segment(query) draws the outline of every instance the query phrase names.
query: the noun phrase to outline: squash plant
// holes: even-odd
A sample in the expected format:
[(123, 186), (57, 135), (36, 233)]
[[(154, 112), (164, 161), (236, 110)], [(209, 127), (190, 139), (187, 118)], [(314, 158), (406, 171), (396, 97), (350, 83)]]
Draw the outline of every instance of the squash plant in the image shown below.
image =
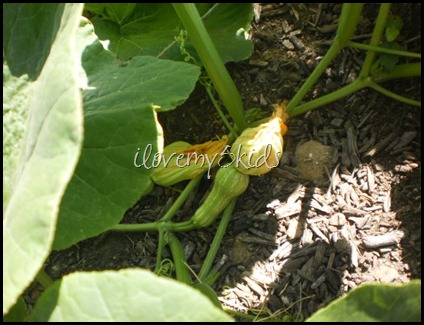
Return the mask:
[[(118, 320), (206, 321), (213, 320), (231, 321), (230, 317), (198, 291), (187, 285), (192, 284), (218, 304), (208, 284), (212, 282), (215, 275), (210, 273), (211, 266), (235, 204), (235, 196), (229, 199), (213, 243), (199, 275), (200, 283), (194, 283), (185, 265), (181, 245), (174, 231), (186, 231), (210, 224), (220, 211), (207, 220), (199, 215), (184, 225), (172, 223), (171, 219), (200, 179), (200, 174), (190, 182), (172, 207), (158, 223), (131, 225), (118, 224), (125, 211), (154, 187), (149, 168), (135, 168), (132, 162), (136, 151), (151, 145), (153, 153), (162, 152), (164, 147), (162, 129), (156, 118), (156, 113), (174, 109), (188, 98), (201, 74), (201, 64), (191, 64), (183, 61), (201, 62), (215, 89), (234, 121), (234, 125), (226, 122), (230, 129), (229, 140), (233, 141), (247, 126), (240, 96), (223, 63), (246, 59), (252, 51), (252, 44), (243, 38), (243, 28), (247, 28), (252, 18), (251, 4), (176, 4), (88, 4), (85, 9), (90, 19), (82, 18), (83, 4), (6, 4), (3, 12), (4, 103), (3, 256), (3, 314), (8, 320), (26, 319), (25, 305), (19, 297), (35, 277), (47, 288), (27, 318), (31, 320), (105, 321)], [(359, 5), (343, 5), (337, 37), (323, 60), (287, 106), (286, 117), (292, 117), (338, 99), (364, 87), (371, 87), (389, 96), (416, 105), (420, 103), (390, 92), (379, 85), (380, 81), (420, 75), (420, 62), (397, 65), (389, 72), (371, 70), (378, 52), (415, 57), (419, 54), (379, 47), (391, 5), (382, 4), (371, 43), (367, 45), (350, 42), (363, 6)], [(53, 283), (41, 270), (51, 249), (62, 249), (108, 230), (123, 231), (158, 231), (160, 240), (156, 270), (159, 274), (162, 246), (169, 244), (180, 283), (157, 276), (148, 271), (130, 269), (121, 271), (77, 272)], [(345, 46), (361, 48), (368, 52), (363, 69), (357, 81), (321, 98), (302, 104), (301, 100), (338, 52)], [(247, 179), (235, 195), (241, 194), (249, 184)], [(216, 104), (208, 82), (204, 82), (212, 101)], [(220, 189), (211, 191), (212, 199)]]
[[(132, 163), (137, 148), (151, 145), (155, 153), (163, 148), (162, 130), (156, 118), (156, 112), (173, 109), (184, 102), (194, 88), (200, 74), (200, 68), (188, 63), (161, 58), (153, 53), (137, 54), (129, 61), (121, 60), (112, 52), (105, 49), (94, 32), (92, 23), (82, 17), (83, 6), (74, 4), (41, 6), (37, 4), (11, 4), (4, 7), (4, 145), (5, 151), (4, 176), (4, 231), (3, 314), (7, 313), (41, 268), (51, 249), (65, 248), (83, 239), (97, 235), (119, 223), (125, 211), (153, 187), (147, 169), (136, 169)], [(156, 29), (170, 19), (165, 13), (173, 10), (171, 6), (128, 5), (120, 17), (119, 11), (122, 5), (105, 5), (105, 9), (120, 22), (134, 9), (134, 14), (151, 16), (149, 10), (156, 12)], [(210, 304), (208, 308), (199, 308), (197, 316), (180, 306), (173, 311), (184, 319), (206, 320), (214, 317), (230, 319)], [(189, 302), (182, 296), (191, 296), (194, 301), (202, 301), (199, 293), (177, 284), (176, 290), (159, 290), (178, 300), (191, 309), (195, 302)], [(173, 33), (157, 49), (161, 51), (169, 45), (176, 44), (174, 37), (179, 32), (178, 21), (174, 19)], [(130, 277), (145, 276), (124, 271), (111, 274), (116, 283)], [(90, 276), (87, 281), (101, 281), (109, 276), (107, 272)], [(212, 24), (226, 26), (226, 22), (217, 23), (221, 18), (212, 12), (208, 15)], [(159, 289), (152, 284), (161, 280), (164, 286), (170, 286), (165, 280), (149, 277), (153, 290)], [(250, 6), (243, 6), (246, 24), (250, 21)], [(152, 294), (143, 289), (141, 281), (136, 288), (146, 297)], [(111, 289), (92, 284), (102, 291)], [(137, 301), (126, 304), (131, 309)], [(244, 58), (251, 53), (244, 51)], [(62, 282), (62, 287), (67, 281), (66, 277)], [(56, 292), (53, 285), (50, 292)]]

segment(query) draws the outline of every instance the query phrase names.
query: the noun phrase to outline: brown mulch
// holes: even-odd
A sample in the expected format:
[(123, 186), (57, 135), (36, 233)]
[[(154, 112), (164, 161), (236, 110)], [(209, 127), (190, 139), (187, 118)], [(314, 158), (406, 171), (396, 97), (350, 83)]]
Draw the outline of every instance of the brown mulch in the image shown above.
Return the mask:
[[(241, 196), (214, 266), (222, 272), (214, 287), (223, 305), (240, 312), (259, 314), (258, 318), (290, 316), (300, 321), (358, 285), (369, 282), (404, 283), (421, 276), (421, 109), (397, 102), (368, 89), (288, 121), (289, 132), (285, 136), (285, 150), (280, 166), (262, 177), (252, 177), (248, 190)], [(247, 108), (258, 107), (270, 114), (273, 104), (291, 98), (322, 57), (334, 35), (341, 4), (269, 4), (257, 6), (261, 12), (252, 26), (251, 36), (256, 48), (250, 60), (229, 66)], [(75, 270), (116, 269), (132, 266), (154, 269), (157, 240), (156, 234), (125, 234), (109, 233), (52, 255), (47, 270), (54, 279)], [(160, 116), (168, 141), (183, 140), (200, 143), (219, 135), (227, 133), (202, 89), (198, 89), (182, 108)], [(309, 94), (309, 99), (318, 97), (351, 82), (358, 75), (363, 57), (360, 51), (346, 49), (336, 59)], [(170, 207), (178, 194), (173, 190), (156, 187), (152, 193), (138, 202), (125, 216), (125, 222), (144, 222), (157, 219)], [(185, 248), (188, 262), (194, 273), (199, 271), (216, 229), (215, 224), (207, 229), (178, 234)], [(394, 11), (406, 22), (400, 38), (411, 51), (420, 51), (420, 4), (394, 5)], [(417, 100), (421, 99), (421, 84), (419, 79), (407, 79), (384, 84), (390, 90)], [(205, 179), (177, 216), (183, 219), (192, 215), (212, 182)], [(378, 5), (366, 5), (364, 19), (356, 34), (361, 41), (368, 42)], [(192, 133), (192, 139), (183, 138)]]

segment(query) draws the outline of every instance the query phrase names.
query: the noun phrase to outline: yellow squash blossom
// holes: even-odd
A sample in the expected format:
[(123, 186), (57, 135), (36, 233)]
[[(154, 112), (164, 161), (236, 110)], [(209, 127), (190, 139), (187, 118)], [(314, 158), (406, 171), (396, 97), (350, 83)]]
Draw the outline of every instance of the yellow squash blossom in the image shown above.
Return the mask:
[(245, 129), (239, 137), (235, 141), (232, 146), (231, 151), (234, 161), (235, 167), (241, 172), (248, 175), (254, 175), (256, 176), (265, 174), (278, 165), (283, 153), (283, 136), (287, 131), (287, 127), (285, 123), (288, 117), (285, 111), (285, 101), (280, 105), (274, 105), (275, 109), (272, 117), (269, 122), (261, 124), (258, 127)]

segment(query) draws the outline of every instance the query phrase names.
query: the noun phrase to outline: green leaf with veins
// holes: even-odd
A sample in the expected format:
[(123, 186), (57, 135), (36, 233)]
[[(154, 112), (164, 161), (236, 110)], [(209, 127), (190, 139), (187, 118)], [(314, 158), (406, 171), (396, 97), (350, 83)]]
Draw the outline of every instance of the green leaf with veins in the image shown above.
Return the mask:
[(58, 31), (65, 4), (47, 4), (41, 5), (38, 3), (26, 4), (8, 4), (3, 6), (3, 51), (10, 70), (14, 76), (18, 77), (26, 73), (32, 81), (37, 79), (50, 51), (50, 49)]
[[(3, 146), (4, 154), (3, 187), (4, 191), (3, 240), (3, 314), (7, 313), (23, 291), (32, 281), (43, 265), (51, 249), (60, 201), (76, 165), (82, 142), (82, 106), (78, 83), (77, 66), (80, 65), (78, 53), (75, 46), (75, 36), (83, 6), (78, 4), (36, 6), (29, 4), (4, 4), (4, 13), (11, 13), (4, 17), (4, 25), (13, 30), (4, 30), (4, 34), (8, 33), (6, 44), (3, 77)], [(28, 35), (44, 37), (36, 46)], [(44, 34), (37, 32), (41, 25), (44, 29)], [(59, 29), (52, 21), (60, 23)]]
[[(87, 88), (83, 90), (85, 135), (82, 153), (75, 172), (62, 201), (54, 246), (55, 249), (63, 249), (81, 240), (98, 235), (120, 222), (126, 210), (132, 206), (143, 196), (151, 191), (153, 184), (149, 176), (151, 170), (134, 166), (135, 155), (139, 150), (141, 158), (146, 147), (151, 145), (152, 153), (146, 166), (151, 166), (153, 155), (163, 147), (162, 129), (156, 118), (156, 111), (165, 111), (173, 109), (184, 102), (193, 90), (200, 73), (199, 67), (185, 63), (159, 59), (149, 56), (136, 56), (125, 65), (119, 65), (110, 51), (105, 50), (99, 42), (96, 40), (84, 50), (82, 61), (88, 80)], [(90, 25), (86, 24), (82, 29), (85, 36)]]
[(421, 281), (414, 280), (409, 283), (401, 285), (375, 283), (365, 284), (353, 289), (346, 295), (334, 301), (327, 306), (319, 310), (308, 319), (307, 322), (344, 322), (348, 321), (363, 322), (369, 322), (373, 321), (384, 322), (416, 322), (421, 320)]
[[(117, 55), (118, 59), (125, 61), (137, 55), (150, 55), (165, 59), (179, 60), (183, 61), (178, 45), (174, 38), (180, 34), (182, 26), (171, 4), (151, 4), (137, 4), (132, 14), (119, 21), (110, 13), (114, 4), (95, 5), (87, 4), (86, 9), (101, 15), (91, 19), (96, 33), (100, 39), (110, 41), (109, 49)], [(224, 63), (232, 61), (238, 61), (248, 58), (254, 49), (251, 42), (245, 39), (243, 30), (249, 30), (251, 21), (253, 17), (253, 9), (251, 4), (237, 4), (223, 3), (221, 4), (200, 4), (196, 5), (208, 31)], [(187, 39), (186, 49), (200, 62), (191, 42)]]
[[(397, 55), (390, 54), (386, 53), (380, 53), (379, 58), (377, 62), (379, 66), (380, 70), (382, 69), (386, 72), (390, 73), (394, 69), (396, 65), (399, 61), (400, 57)], [(388, 43), (387, 42), (382, 44), (382, 47), (385, 48), (399, 50), (401, 49), (400, 45), (396, 42), (392, 42)]]
[(114, 21), (119, 24), (123, 24), (128, 17), (132, 15), (135, 9), (136, 5), (135, 3), (128, 4), (116, 3), (114, 4), (108, 4), (106, 8), (107, 15)]
[(16, 303), (9, 311), (7, 314), (3, 316), (3, 322), (23, 322), (27, 320), (28, 314), (26, 303), (22, 296), (21, 295)]
[(84, 272), (78, 272), (66, 276), (61, 280), (57, 281), (39, 298), (29, 321), (49, 321), (60, 322), (67, 321), (96, 322), (124, 321), (136, 322), (183, 322), (234, 321), (231, 317), (213, 304), (197, 290), (187, 285), (168, 278), (158, 277), (149, 271), (137, 269), (127, 269), (118, 271)]

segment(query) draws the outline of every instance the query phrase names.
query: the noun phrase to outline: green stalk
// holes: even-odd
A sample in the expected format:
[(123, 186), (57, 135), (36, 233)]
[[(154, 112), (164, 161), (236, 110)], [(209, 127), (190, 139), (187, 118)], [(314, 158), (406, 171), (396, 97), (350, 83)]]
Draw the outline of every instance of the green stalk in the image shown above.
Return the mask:
[(421, 75), (421, 63), (414, 63), (410, 64), (403, 64), (395, 67), (395, 69), (390, 73), (386, 73), (379, 75), (372, 80), (371, 77), (364, 79), (359, 79), (359, 78), (350, 84), (343, 87), (333, 92), (298, 106), (290, 114), (291, 117), (302, 114), (319, 107), (340, 99), (366, 87), (370, 87), (390, 97), (415, 106), (421, 106), (420, 102), (393, 93), (378, 85), (377, 82), (381, 82), (406, 77), (415, 77)]
[[(377, 52), (381, 52), (418, 58), (421, 58), (420, 54), (403, 51), (392, 50), (379, 47), (386, 25), (388, 15), (390, 11), (390, 4), (382, 4), (377, 19), (371, 40), (369, 45), (365, 45), (349, 41), (353, 34), (361, 12), (363, 4), (344, 4), (343, 6), (337, 35), (335, 40), (322, 60), (301, 88), (289, 103), (286, 110), (290, 117), (298, 115), (340, 99), (366, 87), (370, 87), (390, 97), (415, 106), (420, 106), (420, 102), (404, 97), (389, 91), (376, 83), (396, 78), (417, 76), (421, 76), (421, 63), (403, 64), (398, 66), (390, 73), (386, 73), (382, 72), (375, 76), (373, 81), (370, 76), (372, 64), (374, 63)], [(364, 49), (368, 51), (359, 77), (354, 82), (331, 93), (301, 105), (297, 106), (301, 100), (337, 54), (346, 45), (353, 47)]]
[(340, 99), (353, 93), (367, 86), (366, 81), (357, 79), (352, 83), (341, 88), (331, 93), (318, 98), (296, 107), (290, 113), (290, 117), (294, 117), (294, 116), (302, 114), (319, 107)]
[(215, 98), (212, 93), (211, 86), (209, 85), (204, 85), (205, 88), (214, 106), (222, 120), (232, 135), (233, 134), (237, 134), (235, 130), (231, 125), (225, 116), (219, 105), (219, 104)]
[(192, 230), (197, 229), (197, 228), (193, 223), (191, 219), (185, 221), (176, 223), (170, 222), (166, 222), (163, 224), (163, 228), (168, 231), (171, 232), (184, 232)]
[(160, 220), (161, 221), (167, 221), (171, 219), (178, 211), (183, 204), (185, 203), (189, 196), (197, 186), (202, 178), (204, 174), (203, 172), (202, 174), (191, 180), (184, 189), (171, 207), (166, 213)]
[[(159, 221), (150, 223), (134, 224), (119, 224), (112, 227), (108, 230), (115, 231), (141, 232), (157, 231), (164, 228), (164, 221), (168, 221), (177, 213), (180, 208), (188, 198), (188, 197), (198, 184), (203, 176), (203, 173), (190, 181), (174, 203), (171, 207)], [(170, 227), (172, 227), (172, 224), (177, 225), (174, 223), (169, 223)]]
[(118, 224), (114, 226), (109, 229), (110, 231), (127, 232), (144, 232), (159, 231), (160, 225), (159, 227), (159, 222), (150, 222), (152, 223), (132, 224)]
[(343, 5), (336, 37), (334, 41), (321, 61), (316, 67), (312, 73), (290, 101), (287, 106), (286, 109), (287, 114), (291, 117), (299, 113), (293, 114), (293, 111), (310, 89), (316, 82), (325, 70), (331, 63), (335, 56), (345, 47), (355, 31), (364, 4), (343, 4)]
[(181, 222), (161, 221), (148, 223), (136, 224), (120, 224), (116, 225), (109, 229), (110, 231), (131, 232), (141, 232), (158, 231), (165, 230), (163, 231), (180, 232), (189, 231), (197, 228), (194, 225), (191, 220)]
[(419, 107), (421, 106), (421, 102), (408, 98), (405, 97), (390, 91), (381, 86), (374, 82), (370, 82), (369, 87), (389, 97), (404, 103)]
[(165, 231), (162, 229), (159, 230), (158, 243), (158, 248), (156, 256), (156, 262), (154, 274), (159, 274), (160, 268), (161, 268), (161, 264), (163, 253), (163, 248), (164, 248), (166, 244), (165, 235)]
[(239, 129), (244, 130), (246, 126), (242, 101), (239, 93), (210, 37), (196, 8), (195, 4), (189, 3), (181, 3), (179, 4), (172, 4), (174, 8), (185, 28), (198, 54), (220, 97)]
[(192, 280), (188, 269), (185, 261), (185, 257), (183, 248), (178, 238), (172, 233), (168, 233), (168, 243), (171, 250), (176, 271), (176, 279), (181, 282), (188, 284), (191, 284)]
[(320, 62), (316, 67), (312, 73), (301, 87), (296, 93), (294, 97), (290, 100), (286, 108), (286, 113), (291, 117), (298, 114), (294, 114), (295, 107), (297, 112), (297, 107), (300, 102), (310, 89), (315, 83), (335, 57), (341, 50), (341, 44), (336, 40), (335, 40), (323, 58)]
[(418, 63), (411, 63), (396, 65), (393, 70), (389, 73), (383, 72), (385, 71), (380, 72), (373, 77), (374, 81), (378, 83), (394, 79), (410, 77), (417, 77), (421, 76), (421, 62), (416, 62)]
[[(381, 4), (380, 9), (374, 29), (370, 42), (370, 46), (378, 47), (380, 44), (385, 30), (388, 17), (390, 10), (391, 4), (385, 3), (386, 4)], [(366, 57), (362, 69), (358, 78), (367, 78), (370, 74), (372, 66), (375, 61), (376, 56), (376, 52), (372, 50), (369, 50), (366, 55)]]
[(381, 53), (385, 53), (394, 55), (408, 57), (417, 58), (421, 59), (421, 55), (420, 53), (416, 53), (405, 51), (393, 49), (385, 48), (377, 46), (370, 45), (354, 42), (349, 42), (348, 45), (349, 47), (356, 48), (363, 50), (372, 51)]
[(46, 273), (44, 269), (41, 269), (37, 275), (36, 278), (43, 288), (46, 289), (51, 285), (54, 283), (54, 282), (50, 276)]
[(232, 212), (235, 206), (237, 199), (233, 199), (224, 211), (223, 216), (219, 225), (216, 233), (207, 255), (205, 259), (201, 269), (198, 275), (200, 282), (203, 282), (209, 273), (214, 260), (219, 249), (224, 235), (230, 220), (231, 220)]
[(336, 38), (341, 44), (342, 47), (345, 47), (353, 35), (356, 29), (364, 4), (365, 3), (344, 3), (342, 7)]

